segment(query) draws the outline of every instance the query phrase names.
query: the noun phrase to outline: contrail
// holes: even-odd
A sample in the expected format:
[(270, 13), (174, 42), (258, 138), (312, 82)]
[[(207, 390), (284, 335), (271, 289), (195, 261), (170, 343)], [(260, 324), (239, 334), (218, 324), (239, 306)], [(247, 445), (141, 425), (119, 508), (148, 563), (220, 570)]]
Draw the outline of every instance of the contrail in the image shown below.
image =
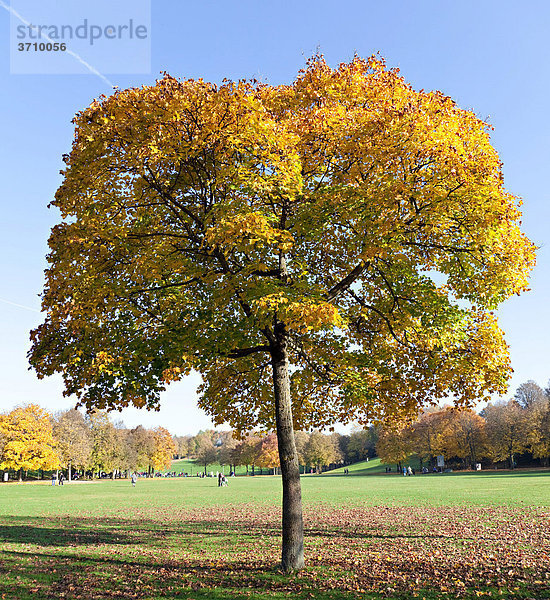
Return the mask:
[(26, 310), (38, 313), (41, 313), (41, 310), (40, 310), (20, 304), (1, 298), (0, 297), (0, 302), (3, 302), (10, 305), (25, 309)]
[[(97, 75), (100, 78), (111, 88), (116, 88), (117, 86), (113, 84), (110, 80), (101, 73), (94, 67), (85, 61), (84, 59), (74, 52), (70, 50), (66, 50), (66, 53), (72, 56), (93, 74)], [(23, 17), (10, 6), (6, 4), (3, 0), (0, 0), (0, 5), (22, 22), (29, 27), (33, 25)], [(47, 35), (40, 32), (40, 35), (50, 42), (54, 43), (55, 41)]]

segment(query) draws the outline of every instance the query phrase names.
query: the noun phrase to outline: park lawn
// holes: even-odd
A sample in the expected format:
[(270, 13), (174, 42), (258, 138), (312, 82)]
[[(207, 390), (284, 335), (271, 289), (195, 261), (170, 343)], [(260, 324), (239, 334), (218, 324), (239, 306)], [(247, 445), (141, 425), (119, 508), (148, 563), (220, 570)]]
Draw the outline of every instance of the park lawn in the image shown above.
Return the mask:
[(218, 488), (215, 479), (183, 478), (140, 480), (134, 489), (127, 480), (73, 483), (62, 487), (38, 483), (0, 485), (0, 599), (56, 598), (229, 599), (278, 599), (289, 598), (326, 600), (397, 598), (550, 598), (548, 563), (550, 556), (550, 472), (511, 472), (402, 476), (382, 473), (364, 476), (339, 474), (302, 477), (306, 536), (306, 568), (302, 573), (285, 578), (279, 571), (281, 482), (279, 477), (239, 477), (230, 479), (228, 488)]

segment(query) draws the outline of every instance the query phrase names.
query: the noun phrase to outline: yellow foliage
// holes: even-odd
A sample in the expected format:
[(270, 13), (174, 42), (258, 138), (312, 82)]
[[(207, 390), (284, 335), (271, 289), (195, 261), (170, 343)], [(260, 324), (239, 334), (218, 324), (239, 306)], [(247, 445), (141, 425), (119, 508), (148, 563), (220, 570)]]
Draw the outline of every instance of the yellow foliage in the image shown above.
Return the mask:
[(26, 406), (16, 408), (8, 414), (0, 415), (0, 433), (5, 438), (0, 461), (1, 468), (10, 469), (36, 470), (41, 469), (47, 470), (59, 467), (59, 459), (55, 449), (55, 441), (53, 435), (49, 414), (37, 405), (31, 404)]
[(200, 405), (218, 422), (228, 421), (238, 429), (275, 425), (271, 358), (283, 349), (290, 365), (294, 423), (302, 428), (329, 426), (335, 421), (394, 421), (417, 415), (419, 407), (452, 395), (464, 407), (505, 389), (511, 370), (508, 348), (492, 310), (508, 297), (527, 290), (536, 249), (520, 229), (520, 201), (505, 189), (501, 162), (490, 141), (490, 126), (440, 92), (416, 91), (379, 58), (355, 59), (332, 68), (318, 55), (310, 60), (292, 84), (275, 86), (243, 81), (213, 84), (200, 80), (179, 81), (167, 74), (154, 85), (122, 90), (96, 101), (75, 117), (75, 139), (54, 204), (64, 220), (53, 228), (43, 305), (47, 321), (34, 331), (30, 360), (40, 377), (61, 371), (67, 391), (89, 407), (156, 406), (166, 385), (196, 369), (203, 377)]

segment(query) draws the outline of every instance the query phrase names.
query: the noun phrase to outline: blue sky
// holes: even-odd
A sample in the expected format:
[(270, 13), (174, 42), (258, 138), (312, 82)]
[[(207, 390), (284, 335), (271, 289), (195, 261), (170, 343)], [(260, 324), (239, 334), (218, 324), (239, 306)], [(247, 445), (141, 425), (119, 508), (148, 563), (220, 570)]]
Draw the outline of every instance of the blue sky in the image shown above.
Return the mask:
[[(496, 128), (491, 138), (502, 159), (507, 189), (523, 198), (524, 229), (540, 248), (531, 283), (532, 291), (505, 303), (498, 312), (510, 346), (514, 373), (509, 392), (530, 378), (545, 386), (550, 378), (550, 325), (547, 315), (550, 305), (550, 257), (548, 253), (550, 194), (546, 181), (550, 159), (550, 129), (547, 106), (550, 95), (550, 2), (532, 0), (523, 4), (504, 0), (418, 1), (284, 1), (153, 0), (151, 15), (151, 73), (131, 74), (131, 63), (125, 73), (101, 72), (119, 88), (153, 83), (164, 70), (179, 78), (202, 78), (213, 81), (254, 77), (275, 84), (291, 82), (308, 57), (319, 49), (331, 65), (350, 60), (356, 52), (364, 57), (379, 51), (415, 88), (438, 89), (453, 97), (461, 107), (473, 110)], [(0, 152), (2, 217), (0, 221), (0, 412), (22, 403), (35, 402), (52, 411), (69, 408), (73, 401), (62, 397), (60, 379), (38, 380), (27, 368), (28, 332), (42, 320), (38, 312), (49, 230), (59, 219), (58, 212), (46, 207), (60, 183), (61, 155), (69, 151), (73, 134), (71, 117), (95, 98), (111, 91), (103, 78), (93, 74), (39, 75), (10, 74), (10, 14), (0, 5)], [(160, 413), (129, 410), (120, 415), (127, 425), (166, 426), (175, 434), (194, 433), (211, 425), (209, 419), (196, 408), (197, 377), (176, 385), (164, 396)], [(85, 14), (92, 3), (73, 0)], [(26, 0), (18, 0), (17, 7), (23, 12)], [(99, 63), (105, 64), (105, 55), (95, 55)], [(93, 53), (86, 59), (93, 65)]]

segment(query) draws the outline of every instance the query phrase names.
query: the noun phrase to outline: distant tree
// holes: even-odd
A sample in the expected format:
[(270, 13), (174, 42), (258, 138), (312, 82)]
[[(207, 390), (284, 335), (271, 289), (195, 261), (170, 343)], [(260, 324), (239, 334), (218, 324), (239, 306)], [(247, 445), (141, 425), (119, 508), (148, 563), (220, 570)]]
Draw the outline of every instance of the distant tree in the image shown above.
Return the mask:
[(176, 452), (176, 447), (169, 431), (162, 427), (157, 427), (152, 431), (153, 443), (153, 453), (151, 457), (151, 466), (156, 470), (169, 469)]
[(377, 454), (383, 463), (390, 464), (395, 464), (399, 467), (414, 453), (413, 440), (413, 432), (412, 427), (404, 424), (393, 428), (385, 427), (379, 427), (377, 446), (376, 444)]
[(508, 461), (510, 468), (515, 468), (515, 457), (528, 449), (529, 442), (527, 433), (529, 428), (529, 422), (528, 415), (514, 399), (506, 402), (491, 403), (486, 406), (483, 412), (486, 423), (488, 456), (494, 461)]
[(376, 446), (378, 435), (374, 426), (371, 426), (365, 429), (357, 429), (352, 432), (349, 438), (349, 442), (347, 446), (347, 452), (351, 462), (355, 462), (376, 456)]
[(16, 408), (7, 414), (0, 415), (0, 432), (4, 440), (0, 464), (1, 468), (19, 470), (19, 479), (22, 480), (24, 471), (41, 469), (46, 470), (59, 468), (60, 463), (53, 434), (50, 416), (46, 411), (37, 405), (31, 404)]
[(331, 436), (325, 435), (317, 431), (313, 431), (303, 450), (305, 463), (315, 468), (317, 473), (322, 473), (323, 467), (341, 460), (341, 454), (338, 447), (336, 446), (335, 441)]
[(544, 401), (546, 396), (544, 391), (537, 383), (532, 380), (529, 380), (518, 387), (514, 395), (514, 399), (520, 407), (526, 409), (538, 402)]
[(259, 449), (260, 451), (257, 460), (257, 465), (262, 468), (266, 468), (275, 470), (280, 464), (276, 435), (272, 433), (261, 439)]
[(255, 467), (258, 463), (258, 460), (261, 453), (261, 437), (255, 434), (250, 434), (242, 439), (238, 444), (237, 449), (237, 453), (239, 464), (247, 466), (247, 474), (248, 472), (250, 466), (253, 475), (255, 472)]
[(350, 439), (350, 435), (340, 435), (338, 439), (338, 447), (343, 458), (346, 463), (351, 463), (353, 461), (348, 452), (349, 443)]
[(112, 473), (114, 477), (114, 471), (124, 463), (123, 445), (123, 440), (117, 429), (110, 419), (108, 414), (103, 411), (94, 411), (86, 417), (90, 427), (92, 438), (92, 449), (90, 457), (90, 462), (92, 471)]
[(129, 470), (134, 471), (148, 471), (149, 474), (152, 469), (152, 459), (155, 449), (155, 441), (152, 431), (146, 429), (140, 425), (129, 431), (126, 440), (126, 451), (129, 458), (128, 465)]
[(233, 468), (234, 470), (238, 461), (237, 452), (238, 442), (233, 436), (233, 432), (228, 432), (228, 435), (223, 436), (223, 442), (219, 449), (218, 454), (218, 458), (219, 462), (222, 466), (227, 465)]
[(184, 436), (178, 436), (174, 438), (175, 444), (176, 442), (178, 456), (181, 458), (187, 458), (190, 453), (190, 443), (194, 436), (188, 435)]
[(435, 456), (442, 453), (441, 443), (444, 426), (445, 413), (439, 407), (431, 407), (424, 410), (412, 426), (411, 437), (411, 443), (413, 451), (419, 456), (421, 460), (426, 460), (432, 465)]
[(440, 422), (442, 429), (437, 441), (438, 453), (450, 458), (455, 457), (462, 459), (464, 463), (468, 463), (471, 468), (486, 451), (487, 439), (485, 428), (486, 424), (483, 418), (471, 410), (450, 410), (444, 411), (444, 417)]
[(199, 438), (196, 453), (195, 462), (204, 467), (204, 472), (206, 475), (207, 469), (206, 471), (207, 466), (216, 462), (217, 460), (217, 450), (212, 441), (211, 437), (208, 435), (203, 435)]
[(530, 405), (528, 412), (528, 436), (527, 436), (529, 448), (534, 458), (540, 459), (543, 465), (548, 466), (550, 459), (550, 400), (546, 394), (544, 399), (540, 399)]
[(82, 413), (75, 409), (71, 409), (60, 413), (53, 420), (53, 433), (56, 443), (57, 450), (60, 458), (61, 464), (66, 466), (68, 470), (68, 479), (71, 480), (73, 467), (84, 470), (89, 466), (93, 445), (92, 435), (89, 427)]
[(302, 431), (300, 430), (295, 432), (295, 442), (299, 463), (301, 465), (305, 465), (306, 463), (304, 452), (305, 447), (309, 439), (310, 435), (308, 432)]

